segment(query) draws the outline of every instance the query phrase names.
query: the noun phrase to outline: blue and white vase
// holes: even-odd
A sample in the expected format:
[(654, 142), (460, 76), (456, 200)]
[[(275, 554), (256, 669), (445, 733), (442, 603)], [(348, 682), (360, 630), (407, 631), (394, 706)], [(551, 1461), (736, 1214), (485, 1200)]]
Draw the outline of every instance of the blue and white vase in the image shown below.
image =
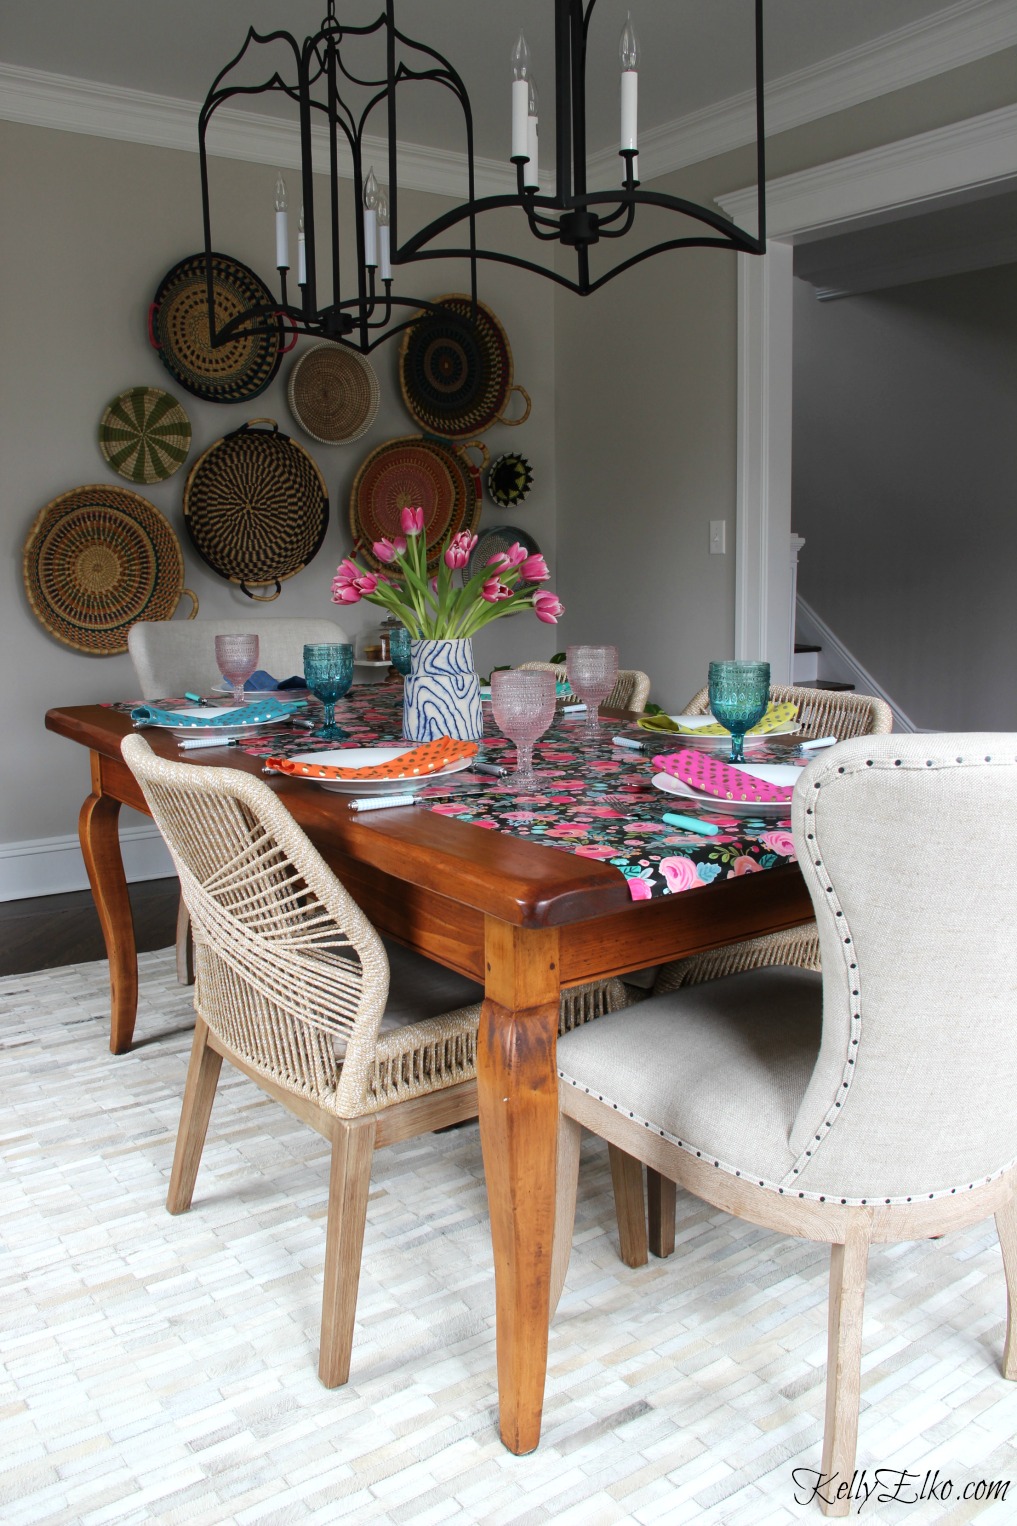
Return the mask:
[(411, 642), (411, 670), (404, 683), (403, 734), (408, 741), (423, 742), (444, 736), (465, 740), (479, 740), (483, 734), (483, 718), (478, 675), (474, 672), (472, 642), (466, 639), (416, 639)]

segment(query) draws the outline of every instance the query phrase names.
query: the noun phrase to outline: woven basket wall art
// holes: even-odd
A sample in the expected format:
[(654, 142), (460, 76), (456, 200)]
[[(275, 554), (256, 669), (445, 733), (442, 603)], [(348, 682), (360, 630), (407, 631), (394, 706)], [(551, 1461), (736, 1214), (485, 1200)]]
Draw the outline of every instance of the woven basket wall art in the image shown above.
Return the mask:
[(158, 388), (138, 386), (123, 391), (107, 405), (100, 420), (98, 434), (100, 450), (109, 465), (123, 477), (136, 483), (151, 484), (168, 478), (183, 464), (191, 445), (191, 427), (188, 417), (180, 403), (168, 393)]
[(539, 553), (540, 548), (536, 540), (529, 534), (512, 526), (503, 526), (491, 527), (480, 537), (468, 564), (465, 575), (467, 579), (474, 577), (497, 554), (506, 552), (512, 544), (517, 543), (525, 549), (528, 555)]
[(184, 592), (193, 602), (189, 618), (196, 616), (199, 600), (183, 586), (184, 566), (180, 547), (169, 523), (151, 503), (125, 487), (98, 484), (78, 487), (54, 499), (39, 512), (24, 546), (23, 571), (26, 593), (34, 613), (48, 632), (69, 647), (91, 655), (106, 656), (126, 652), (129, 628), (138, 620), (167, 620), (173, 615)]
[[(511, 350), (503, 328), (489, 308), (478, 302), (475, 309), (468, 295), (452, 294), (436, 299), (443, 312), (425, 314), (405, 332), (400, 348), (400, 383), (404, 402), (413, 419), (425, 430), (440, 437), (461, 440), (483, 432), (494, 423), (519, 425), (530, 415), (531, 399), (523, 387), (514, 384)], [(513, 390), (520, 393), (526, 407), (517, 419), (504, 417)]]
[(360, 438), (373, 424), (380, 403), (380, 390), (376, 374), (369, 361), (358, 353), (336, 343), (324, 342), (309, 349), (295, 361), (290, 371), (287, 392), (290, 409), (298, 425), (315, 440), (325, 444), (345, 444)]
[(524, 457), (515, 453), (505, 453), (492, 462), (487, 475), (487, 488), (491, 499), (501, 507), (512, 507), (523, 501), (529, 493), (533, 479), (532, 468)]
[[(374, 541), (401, 533), (400, 512), (403, 507), (421, 507), (424, 511), (424, 526), (429, 566), (436, 566), (441, 545), (449, 535), (464, 530), (473, 534), (480, 514), (482, 489), (480, 471), (489, 456), (481, 442), (468, 442), (458, 447), (420, 436), (395, 438), (377, 447), (361, 465), (350, 493), (350, 521), (355, 551), (372, 566), (382, 566), (371, 550)], [(473, 447), (482, 454), (478, 467), (464, 453)]]
[[(281, 432), (274, 420), (257, 418), (212, 445), (192, 466), (184, 491), (184, 520), (197, 552), (216, 573), (234, 583), (250, 598), (268, 602), (279, 596), (282, 582), (303, 569), (320, 549), (328, 524), (329, 500), (325, 481), (315, 461), (304, 448)], [(273, 592), (265, 594), (252, 593), (252, 586), (273, 586)]]
[[(159, 286), (149, 312), (149, 338), (166, 368), (182, 387), (194, 395), (212, 402), (233, 403), (253, 399), (269, 385), (279, 368), (282, 350), (282, 319), (269, 331), (212, 347), (209, 336), (205, 254), (201, 253), (183, 259), (166, 274)], [(222, 324), (257, 302), (272, 305), (275, 299), (256, 274), (240, 262), (222, 254), (212, 254), (213, 295), (217, 324)]]

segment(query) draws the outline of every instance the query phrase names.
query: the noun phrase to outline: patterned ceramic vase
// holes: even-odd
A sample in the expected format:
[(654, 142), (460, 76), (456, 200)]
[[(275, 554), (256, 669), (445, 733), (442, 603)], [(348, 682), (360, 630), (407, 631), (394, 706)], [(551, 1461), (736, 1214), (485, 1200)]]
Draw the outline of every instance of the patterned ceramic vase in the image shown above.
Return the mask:
[(403, 734), (408, 741), (423, 742), (443, 736), (466, 740), (479, 740), (483, 733), (483, 719), (478, 677), (473, 666), (472, 642), (468, 639), (449, 640), (419, 639), (411, 642), (411, 671), (404, 681)]

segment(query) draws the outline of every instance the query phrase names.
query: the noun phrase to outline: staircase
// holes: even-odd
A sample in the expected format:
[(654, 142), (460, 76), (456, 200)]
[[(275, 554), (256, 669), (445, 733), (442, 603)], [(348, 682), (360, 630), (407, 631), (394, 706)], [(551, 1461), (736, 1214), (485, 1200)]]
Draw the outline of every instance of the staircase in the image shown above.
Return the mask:
[(820, 655), (823, 649), (820, 645), (814, 645), (795, 640), (792, 673), (792, 682), (795, 686), (812, 688), (830, 691), (853, 691), (855, 687), (853, 683), (820, 677)]

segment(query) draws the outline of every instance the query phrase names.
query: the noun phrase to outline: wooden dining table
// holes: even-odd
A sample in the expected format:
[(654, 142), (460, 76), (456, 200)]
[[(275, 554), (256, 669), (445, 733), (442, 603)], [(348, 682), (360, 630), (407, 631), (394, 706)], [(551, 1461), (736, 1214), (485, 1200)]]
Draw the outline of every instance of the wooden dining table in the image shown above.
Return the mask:
[[(269, 783), (381, 933), (483, 984), (485, 992), (478, 1042), (479, 1116), (495, 1265), (497, 1365), (501, 1438), (512, 1453), (529, 1453), (539, 1442), (546, 1368), (557, 1129), (556, 1040), (561, 989), (794, 925), (811, 917), (811, 904), (797, 865), (787, 864), (647, 901), (632, 901), (624, 876), (613, 865), (473, 825), (413, 806), (357, 815), (344, 798), (302, 781), (273, 775)], [(119, 843), (118, 820), (122, 804), (146, 813), (145, 799), (120, 754), (120, 740), (133, 729), (129, 714), (91, 704), (48, 711), (47, 728), (88, 750), (92, 785), (78, 816), (81, 847), (108, 951), (111, 998), (110, 1049), (117, 1055), (130, 1049), (136, 1019), (138, 974), (131, 908)], [(161, 756), (261, 774), (262, 761), (231, 747), (181, 754), (171, 735), (149, 730), (146, 737)]]

